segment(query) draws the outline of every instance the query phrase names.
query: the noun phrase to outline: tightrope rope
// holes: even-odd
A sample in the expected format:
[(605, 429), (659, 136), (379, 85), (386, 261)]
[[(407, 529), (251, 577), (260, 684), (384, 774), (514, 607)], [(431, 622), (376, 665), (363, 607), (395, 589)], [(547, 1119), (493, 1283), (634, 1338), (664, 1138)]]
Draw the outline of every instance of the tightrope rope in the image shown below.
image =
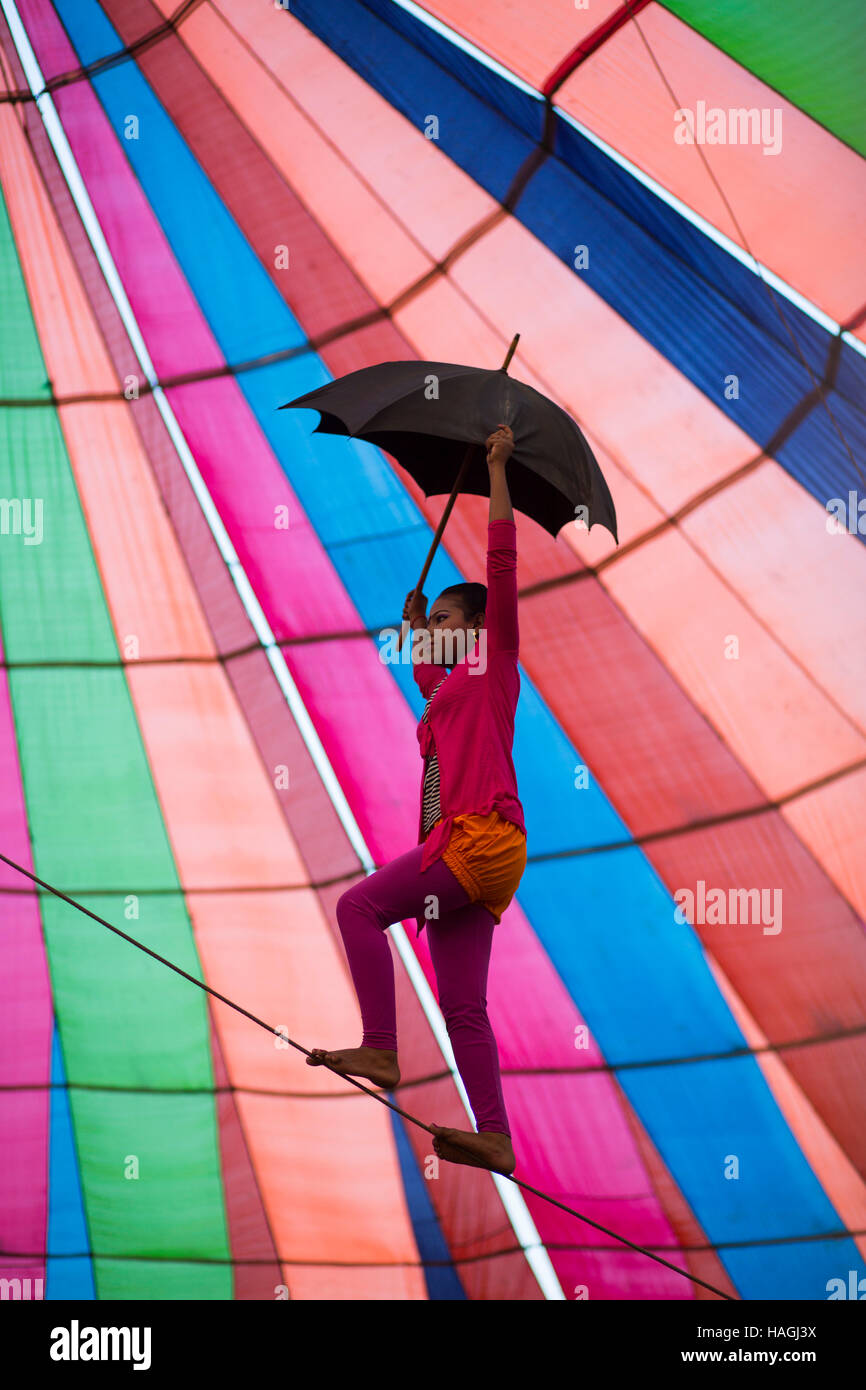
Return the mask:
[[(289, 1037), (283, 1029), (277, 1029), (162, 956), (0, 852), (0, 860), (44, 889), (67, 903), (248, 1019), (308, 1057), (313, 1056), (310, 1051)], [(628, 1247), (644, 1255), (689, 1280), (730, 1301), (736, 1301), (733, 1296), (714, 1286), (576, 1211), (559, 1200), (510, 1174), (497, 1173), (525, 1191), (555, 1206)], [(430, 1126), (353, 1077), (345, 1074), (326, 1062), (320, 1063), (366, 1094), (399, 1114), (407, 1121), (437, 1138)], [(468, 1153), (468, 1147), (449, 1137), (445, 1142)]]

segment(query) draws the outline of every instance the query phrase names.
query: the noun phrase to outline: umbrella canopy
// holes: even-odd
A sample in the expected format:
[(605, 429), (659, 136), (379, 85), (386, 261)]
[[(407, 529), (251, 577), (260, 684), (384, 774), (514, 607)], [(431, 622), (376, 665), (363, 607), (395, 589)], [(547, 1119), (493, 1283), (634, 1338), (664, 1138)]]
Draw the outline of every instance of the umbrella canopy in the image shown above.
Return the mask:
[(469, 460), (459, 491), (489, 497), (489, 480), (483, 445), (500, 422), (510, 425), (514, 436), (514, 449), (508, 465), (508, 484), (513, 506), (556, 536), (565, 524), (579, 517), (590, 527), (600, 523), (617, 538), (615, 507), (601, 469), (579, 427), (564, 410), (532, 387), (510, 377), (503, 369), (491, 370), (453, 363), (411, 360), (387, 362), (355, 371), (286, 403), (282, 408), (312, 408), (322, 416), (315, 432), (338, 434), (363, 439), (389, 452), (429, 496), (451, 492), (470, 444), (480, 446)]

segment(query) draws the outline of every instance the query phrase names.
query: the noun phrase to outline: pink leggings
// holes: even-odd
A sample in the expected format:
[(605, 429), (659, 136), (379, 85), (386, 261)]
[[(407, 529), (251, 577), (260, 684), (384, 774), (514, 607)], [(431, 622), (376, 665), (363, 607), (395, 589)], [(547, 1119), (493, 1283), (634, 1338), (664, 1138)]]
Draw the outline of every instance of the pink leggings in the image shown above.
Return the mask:
[(439, 917), (426, 922), (439, 999), (458, 1068), (474, 1113), (478, 1130), (510, 1134), (502, 1092), (497, 1048), (486, 1010), (487, 977), (495, 920), (487, 909), (469, 901), (469, 895), (441, 858), (421, 872), (423, 845), (419, 845), (348, 889), (337, 902), (337, 918), (362, 1014), (363, 1028), (362, 1046), (397, 1051), (395, 987), (391, 950), (384, 931), (392, 924), (423, 914), (430, 894), (438, 896)]

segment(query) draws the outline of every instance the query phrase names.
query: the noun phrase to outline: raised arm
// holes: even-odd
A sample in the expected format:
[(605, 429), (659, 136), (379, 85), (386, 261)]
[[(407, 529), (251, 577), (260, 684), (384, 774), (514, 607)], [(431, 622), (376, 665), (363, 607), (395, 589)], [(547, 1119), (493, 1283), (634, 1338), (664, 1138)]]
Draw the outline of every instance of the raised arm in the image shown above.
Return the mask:
[(513, 449), (513, 436), (509, 426), (501, 425), (487, 440), (487, 459), (490, 482), (490, 498), (487, 559), (487, 586), (488, 592), (485, 624), (489, 654), (508, 653), (516, 661), (519, 648), (519, 635), (517, 605), (517, 567), (516, 532), (506, 475), (507, 461)]
[(489, 522), (500, 520), (513, 521), (513, 515), (506, 477), (506, 464), (513, 450), (513, 434), (507, 425), (500, 424), (496, 431), (490, 435), (486, 442), (487, 452), (487, 462), (490, 481), (490, 497)]

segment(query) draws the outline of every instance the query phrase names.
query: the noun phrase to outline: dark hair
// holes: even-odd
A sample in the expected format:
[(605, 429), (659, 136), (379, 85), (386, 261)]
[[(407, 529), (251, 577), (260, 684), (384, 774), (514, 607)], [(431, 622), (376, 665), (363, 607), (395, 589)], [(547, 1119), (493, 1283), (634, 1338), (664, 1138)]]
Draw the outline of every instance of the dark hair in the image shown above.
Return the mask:
[(441, 596), (452, 596), (457, 599), (467, 621), (471, 619), (475, 614), (486, 610), (487, 596), (487, 587), (481, 583), (463, 582), (449, 587), (441, 591)]

